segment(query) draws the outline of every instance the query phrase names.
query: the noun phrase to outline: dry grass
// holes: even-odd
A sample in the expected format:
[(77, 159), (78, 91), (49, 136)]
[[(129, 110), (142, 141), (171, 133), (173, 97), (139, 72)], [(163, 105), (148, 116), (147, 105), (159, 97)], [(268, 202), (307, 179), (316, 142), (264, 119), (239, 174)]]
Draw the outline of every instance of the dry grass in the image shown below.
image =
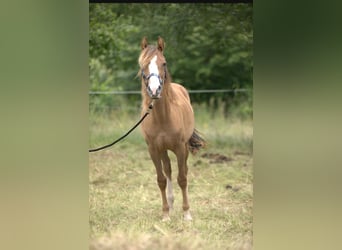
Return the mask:
[[(182, 219), (182, 198), (180, 189), (174, 180), (174, 187), (175, 203), (170, 222), (161, 222), (161, 200), (154, 167), (149, 157), (146, 147), (139, 130), (133, 132), (128, 138), (108, 149), (90, 154), (89, 160), (90, 182), (89, 189), (90, 227), (91, 249), (200, 249), (252, 249), (252, 243), (253, 172), (252, 143), (252, 121), (228, 120), (219, 117), (206, 119), (206, 114), (201, 114), (197, 119), (197, 127), (206, 137), (209, 143), (208, 148), (197, 155), (189, 157), (189, 195), (193, 221), (185, 223)], [(134, 123), (136, 117), (118, 118), (115, 114), (107, 117), (91, 116), (91, 145), (95, 147), (109, 142), (125, 133)], [(173, 169), (173, 179), (176, 180), (177, 171), (174, 154), (170, 153)]]

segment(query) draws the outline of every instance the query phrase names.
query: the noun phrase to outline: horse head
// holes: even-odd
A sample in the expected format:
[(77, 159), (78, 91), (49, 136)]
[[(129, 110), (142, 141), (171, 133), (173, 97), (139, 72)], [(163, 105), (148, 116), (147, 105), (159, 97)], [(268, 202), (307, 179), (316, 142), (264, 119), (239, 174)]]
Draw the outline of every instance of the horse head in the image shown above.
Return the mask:
[(146, 87), (146, 90), (151, 99), (159, 99), (161, 96), (162, 90), (166, 80), (167, 76), (166, 61), (163, 53), (165, 46), (164, 39), (158, 36), (157, 46), (153, 45), (149, 45), (146, 37), (143, 37), (141, 44), (141, 53), (139, 57), (139, 61), (141, 76)]

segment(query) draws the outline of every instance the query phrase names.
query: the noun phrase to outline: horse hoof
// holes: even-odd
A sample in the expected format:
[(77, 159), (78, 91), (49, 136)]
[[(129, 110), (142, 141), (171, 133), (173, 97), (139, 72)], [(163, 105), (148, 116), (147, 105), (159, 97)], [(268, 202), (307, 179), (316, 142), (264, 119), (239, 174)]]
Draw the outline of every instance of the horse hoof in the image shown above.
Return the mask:
[(189, 211), (185, 211), (184, 214), (183, 218), (185, 222), (186, 221), (192, 221), (192, 217)]
[(164, 215), (162, 219), (162, 222), (167, 222), (171, 221), (170, 217), (168, 215)]

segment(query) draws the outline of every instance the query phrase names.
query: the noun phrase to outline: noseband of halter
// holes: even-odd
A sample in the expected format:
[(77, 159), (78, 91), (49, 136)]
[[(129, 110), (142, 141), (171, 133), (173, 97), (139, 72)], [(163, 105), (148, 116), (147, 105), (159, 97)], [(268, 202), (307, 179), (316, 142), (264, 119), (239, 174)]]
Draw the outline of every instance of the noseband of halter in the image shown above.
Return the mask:
[(163, 84), (166, 78), (166, 70), (164, 67), (164, 80), (162, 79), (161, 78), (159, 74), (153, 73), (152, 73), (147, 76), (145, 74), (143, 69), (141, 69), (141, 73), (142, 77), (145, 81), (146, 87), (148, 84), (148, 80), (153, 76), (157, 77), (159, 81), (160, 85), (164, 85)]

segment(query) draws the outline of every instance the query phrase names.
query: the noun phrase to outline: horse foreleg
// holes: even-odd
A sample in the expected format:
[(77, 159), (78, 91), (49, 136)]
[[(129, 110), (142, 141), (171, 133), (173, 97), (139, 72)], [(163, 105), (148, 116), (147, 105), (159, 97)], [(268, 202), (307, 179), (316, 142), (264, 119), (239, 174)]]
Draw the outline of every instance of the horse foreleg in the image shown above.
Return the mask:
[(170, 220), (169, 213), (169, 206), (167, 201), (166, 192), (166, 185), (167, 183), (166, 178), (164, 175), (161, 162), (161, 157), (160, 159), (158, 151), (151, 148), (149, 148), (150, 155), (156, 169), (157, 177), (157, 182), (161, 192), (162, 201), (163, 219), (161, 220), (166, 221)]
[(167, 151), (166, 150), (162, 156), (162, 160), (165, 174), (166, 174), (167, 182), (167, 199), (170, 210), (174, 209), (173, 208), (174, 199), (172, 181), (172, 172), (170, 159), (167, 153)]
[(187, 162), (188, 154), (188, 150), (184, 144), (184, 147), (180, 147), (178, 152), (177, 152), (178, 174), (177, 181), (182, 191), (183, 200), (183, 204), (184, 220), (192, 220), (192, 217), (189, 208), (190, 208), (188, 198), (188, 194), (187, 175), (188, 171)]

